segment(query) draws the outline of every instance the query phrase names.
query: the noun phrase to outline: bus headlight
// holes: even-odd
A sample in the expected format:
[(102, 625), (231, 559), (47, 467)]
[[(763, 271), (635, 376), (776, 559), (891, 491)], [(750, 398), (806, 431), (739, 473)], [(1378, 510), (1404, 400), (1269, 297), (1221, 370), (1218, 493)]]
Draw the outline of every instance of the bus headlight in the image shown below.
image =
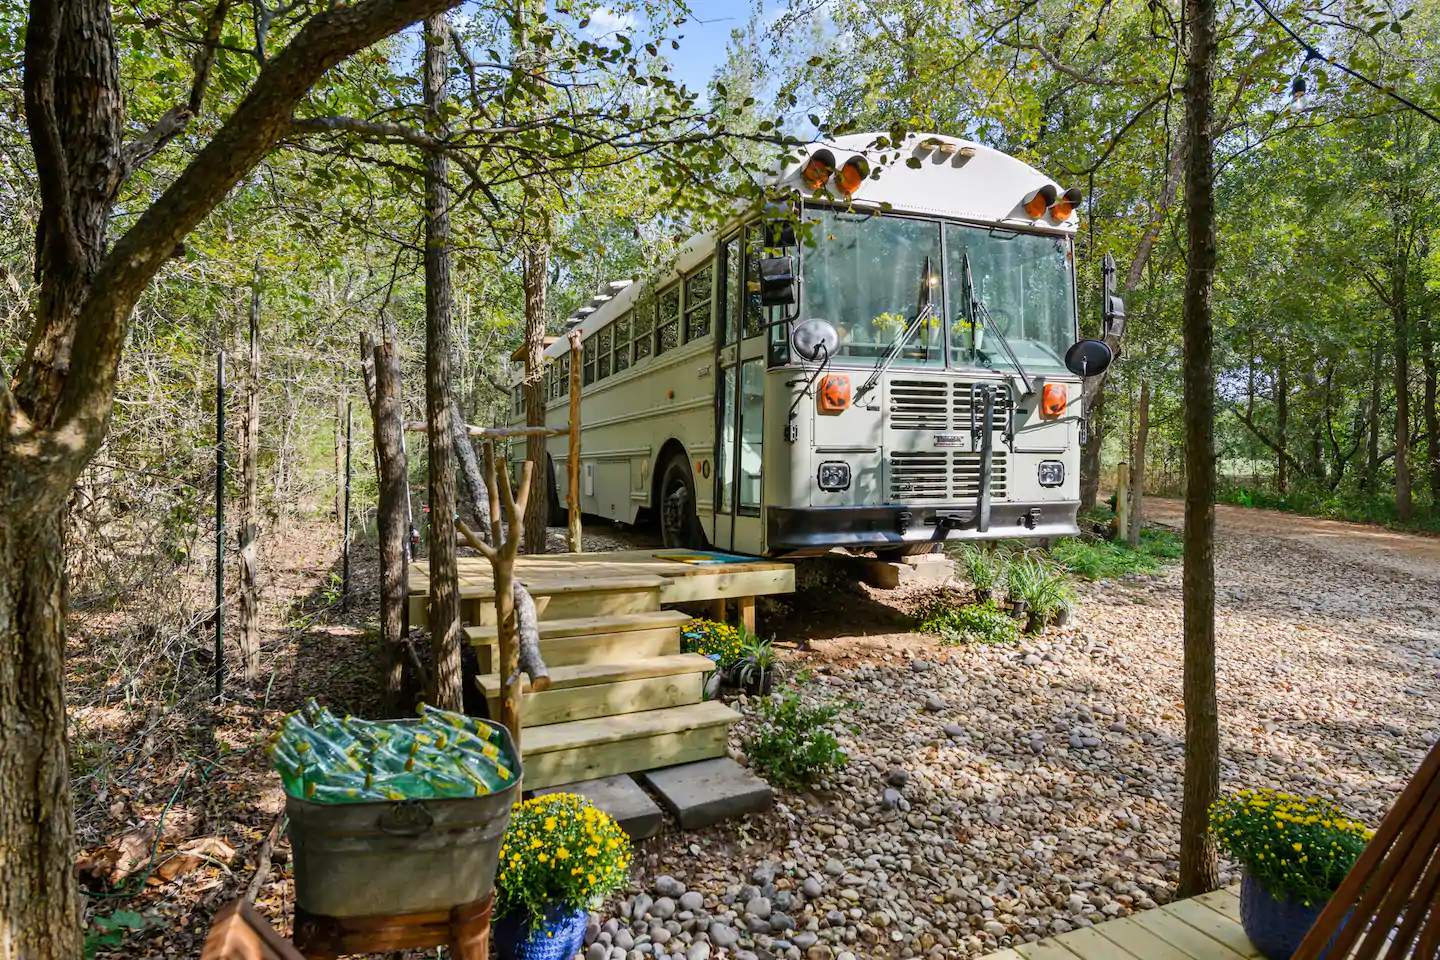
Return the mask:
[(851, 471), (848, 463), (841, 461), (823, 461), (819, 467), (817, 477), (818, 485), (822, 491), (832, 492), (847, 490), (851, 481)]
[(1041, 487), (1057, 487), (1063, 484), (1065, 476), (1065, 469), (1063, 461), (1051, 460), (1039, 462), (1038, 469), (1038, 482)]

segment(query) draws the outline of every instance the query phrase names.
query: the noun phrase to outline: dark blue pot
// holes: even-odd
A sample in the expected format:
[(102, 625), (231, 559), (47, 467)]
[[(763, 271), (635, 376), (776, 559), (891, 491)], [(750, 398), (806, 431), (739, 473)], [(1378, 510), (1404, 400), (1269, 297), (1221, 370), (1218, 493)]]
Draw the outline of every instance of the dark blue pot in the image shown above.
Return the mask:
[[(1308, 907), (1294, 900), (1275, 898), (1264, 885), (1246, 873), (1242, 880), (1240, 895), (1240, 911), (1243, 930), (1256, 948), (1269, 960), (1289, 960), (1323, 909), (1324, 902)], [(1328, 955), (1328, 948), (1320, 954), (1322, 960)]]
[(537, 919), (521, 909), (511, 910), (494, 924), (492, 932), (494, 944), (501, 960), (571, 960), (582, 946), (589, 917), (588, 911), (557, 905), (548, 910), (543, 918)]

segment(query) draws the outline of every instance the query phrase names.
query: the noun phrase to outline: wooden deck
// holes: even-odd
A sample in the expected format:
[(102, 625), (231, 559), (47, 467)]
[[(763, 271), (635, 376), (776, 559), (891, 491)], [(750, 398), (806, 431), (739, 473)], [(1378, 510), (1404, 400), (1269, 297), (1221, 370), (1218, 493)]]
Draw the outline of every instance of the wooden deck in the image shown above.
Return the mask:
[(1261, 956), (1241, 929), (1237, 888), (1227, 888), (1216, 891), (1038, 941), (1021, 944), (987, 955), (983, 960), (1169, 960), (1242, 960)]
[[(758, 559), (714, 565), (688, 563), (666, 557), (694, 552), (655, 548), (601, 553), (521, 555), (516, 560), (516, 574), (542, 607), (541, 618), (553, 619), (560, 612), (558, 603), (548, 617), (541, 598), (586, 593), (657, 590), (660, 604), (735, 599), (743, 606), (757, 596), (794, 592), (794, 566), (788, 562)], [(461, 600), (475, 601), (475, 617), (466, 620), (476, 624), (489, 622), (483, 609), (494, 598), (490, 562), (478, 557), (461, 557), (458, 564)], [(424, 625), (424, 597), (428, 591), (428, 563), (419, 560), (410, 565), (409, 584), (411, 624)], [(589, 610), (588, 615), (618, 611)]]
[[(682, 653), (681, 633), (690, 616), (664, 605), (708, 601), (712, 618), (725, 619), (725, 602), (735, 600), (736, 618), (754, 630), (755, 597), (794, 590), (794, 567), (788, 563), (717, 554), (725, 563), (688, 563), (674, 558), (698, 552), (655, 549), (603, 553), (520, 556), (516, 573), (536, 602), (540, 651), (550, 670), (551, 687), (543, 691), (523, 690), (521, 701), (524, 786), (535, 789), (725, 756), (728, 729), (740, 716), (721, 702), (704, 700), (705, 679), (716, 666), (706, 657)], [(501, 691), (491, 567), (482, 557), (460, 559), (461, 614), (467, 641), (474, 647), (479, 673), (467, 680), (478, 685), (493, 717), (498, 711)], [(427, 564), (418, 561), (410, 566), (408, 611), (411, 625), (425, 626), (429, 584)]]

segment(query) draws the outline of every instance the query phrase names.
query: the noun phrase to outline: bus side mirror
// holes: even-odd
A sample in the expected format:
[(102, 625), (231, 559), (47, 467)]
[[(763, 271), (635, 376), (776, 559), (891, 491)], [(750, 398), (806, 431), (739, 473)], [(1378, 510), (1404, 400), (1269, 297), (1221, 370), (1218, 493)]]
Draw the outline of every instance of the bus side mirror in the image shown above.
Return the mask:
[(1096, 376), (1104, 372), (1113, 361), (1114, 353), (1108, 344), (1102, 340), (1090, 339), (1083, 339), (1073, 344), (1063, 359), (1068, 370), (1082, 378)]
[(758, 270), (761, 305), (766, 307), (791, 305), (796, 302), (793, 258), (787, 256), (761, 258), (758, 262)]
[(1117, 268), (1112, 256), (1106, 253), (1102, 265), (1103, 290), (1102, 299), (1102, 330), (1106, 339), (1117, 342), (1123, 337), (1126, 316), (1124, 300), (1116, 294), (1116, 278)]

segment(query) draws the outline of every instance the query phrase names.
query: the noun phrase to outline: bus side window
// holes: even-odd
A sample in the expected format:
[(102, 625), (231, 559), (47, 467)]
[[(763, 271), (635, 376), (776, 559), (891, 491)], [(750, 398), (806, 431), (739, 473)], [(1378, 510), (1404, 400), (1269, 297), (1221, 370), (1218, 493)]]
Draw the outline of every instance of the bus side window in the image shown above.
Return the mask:
[(738, 328), (738, 317), (740, 308), (743, 277), (740, 253), (740, 238), (737, 234), (725, 239), (723, 243), (720, 261), (723, 273), (719, 314), (722, 331), (722, 343), (727, 345), (735, 342)]
[(584, 356), (583, 363), (582, 386), (590, 386), (595, 380), (595, 369), (596, 339), (592, 335), (582, 346)]
[(653, 344), (653, 326), (655, 303), (654, 298), (646, 298), (635, 311), (633, 317), (633, 359), (636, 364), (651, 355)]
[(609, 376), (611, 371), (611, 355), (613, 327), (608, 325), (599, 332), (597, 338), (595, 379), (600, 380)]
[(627, 312), (612, 324), (614, 331), (613, 356), (613, 371), (618, 374), (629, 367), (631, 314)]
[(557, 397), (564, 397), (569, 395), (570, 371), (570, 354), (565, 354), (560, 357), (558, 361), (557, 386)]
[(745, 228), (745, 269), (742, 324), (743, 336), (747, 339), (758, 335), (765, 330), (765, 311), (760, 302), (760, 287), (758, 275), (758, 262), (762, 254), (763, 230), (759, 224), (752, 224)]
[(713, 267), (708, 263), (685, 280), (685, 341), (689, 342), (706, 336), (710, 333), (711, 313), (711, 300), (713, 288)]
[(656, 324), (656, 347), (655, 352), (657, 356), (673, 349), (679, 345), (679, 334), (680, 310), (679, 297), (680, 289), (677, 283), (660, 293), (658, 300), (658, 310)]

